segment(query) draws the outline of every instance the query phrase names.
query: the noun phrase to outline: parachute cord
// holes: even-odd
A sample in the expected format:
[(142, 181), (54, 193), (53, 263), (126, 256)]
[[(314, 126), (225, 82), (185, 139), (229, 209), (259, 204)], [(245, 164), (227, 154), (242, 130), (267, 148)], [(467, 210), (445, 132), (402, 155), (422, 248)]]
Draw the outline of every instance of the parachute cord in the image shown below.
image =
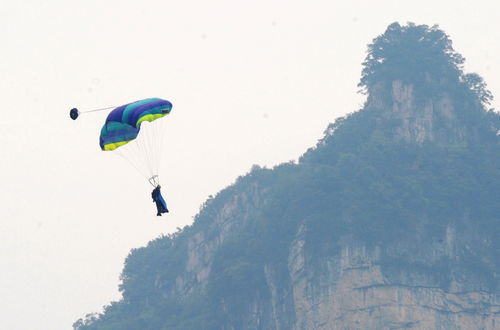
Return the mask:
[(163, 142), (165, 128), (167, 120), (156, 120), (153, 128), (154, 134), (153, 139), (154, 169), (159, 175), (160, 169), (160, 165), (162, 162), (162, 158)]
[(164, 134), (166, 127), (166, 123), (168, 123), (164, 120), (156, 126), (156, 136), (158, 140), (157, 148), (156, 152), (157, 158), (156, 162), (157, 167), (157, 171), (159, 171), (160, 164), (162, 163), (162, 154), (164, 142)]
[(152, 153), (153, 158), (152, 162), (154, 174), (158, 174), (160, 169), (159, 166), (161, 162), (161, 158), (163, 147), (162, 149), (163, 141), (163, 136), (164, 128), (166, 121), (164, 120), (157, 120), (151, 123), (152, 133), (150, 136), (150, 142)]
[(142, 138), (136, 139), (137, 145), (138, 145), (145, 160), (145, 164), (151, 176), (156, 173), (153, 173), (151, 154), (149, 140), (149, 134), (148, 129), (152, 128), (150, 127), (141, 127), (142, 131)]
[(116, 152), (115, 150), (115, 154), (116, 154), (128, 162), (131, 166), (135, 168), (140, 175), (146, 177), (144, 178), (148, 178), (148, 176), (141, 171), (137, 166), (120, 152)]
[(131, 147), (136, 150), (129, 150), (132, 152), (126, 153), (129, 155), (134, 158), (134, 163), (139, 165), (139, 166), (147, 171), (148, 175), (145, 175), (146, 178), (150, 177), (152, 174), (150, 169), (149, 169), (147, 157), (142, 144), (142, 140), (135, 139), (132, 143), (131, 141)]
[(147, 179), (150, 184), (154, 187), (158, 186), (160, 182), (159, 178), (161, 154), (165, 143), (164, 138), (166, 127), (165, 121), (161, 119), (142, 123), (140, 136), (137, 138), (116, 150), (115, 153), (131, 165), (139, 174)]
[(94, 112), (107, 110), (115, 108), (117, 108), (117, 106), (113, 106), (109, 107), (96, 109), (94, 109), (83, 111), (78, 111), (81, 113), (85, 113)]
[(153, 164), (153, 155), (154, 151), (152, 149), (152, 143), (150, 135), (151, 135), (151, 129), (154, 127), (147, 126), (149, 127), (144, 126), (142, 129), (142, 138), (135, 139), (134, 142), (138, 152), (137, 153), (138, 159), (141, 159), (145, 169), (147, 170), (150, 176), (156, 175), (155, 170)]

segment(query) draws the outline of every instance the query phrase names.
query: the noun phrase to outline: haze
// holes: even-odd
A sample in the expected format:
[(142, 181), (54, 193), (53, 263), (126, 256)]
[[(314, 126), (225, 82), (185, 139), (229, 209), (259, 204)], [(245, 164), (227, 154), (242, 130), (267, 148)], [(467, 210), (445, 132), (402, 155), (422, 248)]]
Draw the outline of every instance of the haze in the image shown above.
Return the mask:
[[(0, 87), (2, 98), (0, 188), (0, 329), (70, 329), (73, 321), (119, 298), (118, 285), (123, 262), (130, 249), (142, 246), (152, 239), (189, 224), (205, 199), (231, 183), (255, 164), (268, 167), (297, 158), (320, 138), (328, 123), (340, 116), (359, 109), (364, 100), (356, 88), (367, 44), (393, 22), (438, 25), (453, 39), (455, 49), (467, 58), (465, 71), (478, 73), (483, 77), (494, 95), (500, 94), (500, 67), (497, 59), (500, 49), (499, 5), (493, 1), (343, 1), (152, 1), (20, 1), (3, 0), (0, 11), (0, 36), (1, 40)], [(121, 159), (98, 148), (98, 134), (106, 113), (87, 114), (76, 121), (69, 120), (68, 112), (71, 107), (87, 109), (118, 105), (149, 97), (170, 99), (174, 106), (168, 119), (167, 146), (161, 171), (164, 193), (172, 213), (157, 218), (148, 183)]]

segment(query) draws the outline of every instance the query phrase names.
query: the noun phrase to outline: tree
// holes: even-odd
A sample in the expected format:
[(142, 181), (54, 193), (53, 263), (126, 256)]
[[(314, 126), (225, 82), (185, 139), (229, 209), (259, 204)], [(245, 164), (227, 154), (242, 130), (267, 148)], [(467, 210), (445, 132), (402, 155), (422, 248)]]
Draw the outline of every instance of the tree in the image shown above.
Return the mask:
[(429, 83), (433, 77), (437, 81), (446, 76), (448, 82), (458, 81), (462, 73), (464, 58), (453, 49), (452, 42), (446, 34), (435, 25), (431, 27), (424, 25), (417, 25), (413, 23), (403, 26), (396, 22), (389, 25), (385, 33), (375, 38), (368, 48), (367, 55), (364, 61), (361, 79), (358, 85), (365, 91), (379, 81), (389, 81), (398, 79), (420, 83)]
[(464, 76), (464, 80), (467, 85), (471, 91), (475, 94), (482, 104), (486, 106), (491, 104), (491, 102), (493, 99), (493, 95), (487, 88), (486, 82), (484, 81), (482, 77), (475, 73), (470, 73), (465, 75)]

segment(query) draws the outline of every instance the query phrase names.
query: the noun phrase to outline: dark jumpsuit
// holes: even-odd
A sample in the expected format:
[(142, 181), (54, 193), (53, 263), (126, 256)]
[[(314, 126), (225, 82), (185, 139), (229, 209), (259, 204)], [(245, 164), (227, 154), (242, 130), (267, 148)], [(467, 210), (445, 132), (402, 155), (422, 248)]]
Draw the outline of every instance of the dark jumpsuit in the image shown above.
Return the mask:
[(160, 187), (161, 186), (157, 186), (152, 192), (152, 198), (154, 203), (156, 203), (157, 211), (157, 216), (161, 216), (162, 213), (168, 213), (167, 205), (164, 199), (161, 194)]

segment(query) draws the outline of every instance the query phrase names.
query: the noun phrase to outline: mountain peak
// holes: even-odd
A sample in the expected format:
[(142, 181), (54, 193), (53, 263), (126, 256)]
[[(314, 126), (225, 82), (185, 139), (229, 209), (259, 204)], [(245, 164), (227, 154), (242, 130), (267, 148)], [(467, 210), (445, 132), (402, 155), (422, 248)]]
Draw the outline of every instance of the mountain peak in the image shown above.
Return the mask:
[(383, 121), (396, 140), (415, 143), (432, 142), (440, 144), (451, 144), (477, 142), (480, 131), (484, 129), (482, 122), (487, 113), (486, 109), (493, 97), (487, 89), (486, 84), (480, 76), (474, 73), (464, 74), (463, 69), (464, 57), (455, 51), (448, 36), (436, 26), (418, 25), (411, 23), (405, 26), (394, 23), (387, 28), (385, 33), (375, 38), (368, 48), (359, 85), (368, 96), (364, 109), (379, 112), (379, 121)]
[(372, 43), (368, 45), (367, 55), (363, 63), (363, 68), (359, 86), (368, 90), (380, 81), (387, 81), (400, 80), (409, 83), (438, 86), (443, 86), (459, 82), (463, 76), (463, 70), (464, 57), (453, 49), (451, 40), (445, 32), (439, 29), (437, 25), (430, 27), (426, 25), (416, 25), (412, 23), (402, 26), (397, 23), (392, 23), (383, 34), (375, 38)]

